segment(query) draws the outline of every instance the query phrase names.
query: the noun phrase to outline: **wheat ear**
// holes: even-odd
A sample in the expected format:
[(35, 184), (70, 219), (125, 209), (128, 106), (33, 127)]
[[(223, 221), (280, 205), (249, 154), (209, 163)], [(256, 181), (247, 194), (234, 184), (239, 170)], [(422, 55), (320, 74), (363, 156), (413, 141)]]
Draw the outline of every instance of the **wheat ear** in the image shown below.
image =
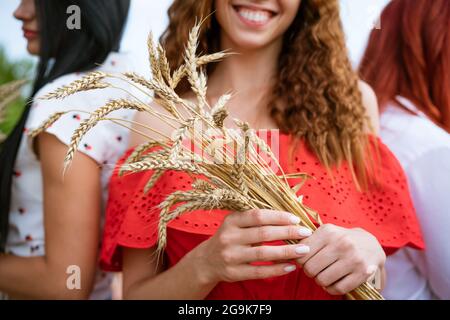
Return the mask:
[(142, 111), (146, 110), (146, 106), (138, 102), (121, 99), (117, 100), (113, 100), (108, 103), (91, 114), (90, 118), (83, 121), (73, 134), (71, 140), (65, 159), (64, 164), (65, 170), (73, 159), (77, 149), (83, 137), (100, 121), (109, 114), (115, 111), (123, 109), (128, 109), (133, 110)]
[(110, 85), (100, 81), (107, 77), (107, 73), (96, 71), (88, 74), (84, 76), (80, 79), (74, 81), (68, 85), (59, 88), (54, 91), (47, 94), (39, 98), (43, 100), (58, 99), (62, 99), (79, 92), (99, 89), (103, 89), (109, 87)]
[(28, 136), (33, 139), (37, 137), (40, 134), (44, 132), (49, 128), (64, 115), (68, 113), (66, 112), (57, 112), (52, 115), (42, 124), (37, 128), (28, 133)]

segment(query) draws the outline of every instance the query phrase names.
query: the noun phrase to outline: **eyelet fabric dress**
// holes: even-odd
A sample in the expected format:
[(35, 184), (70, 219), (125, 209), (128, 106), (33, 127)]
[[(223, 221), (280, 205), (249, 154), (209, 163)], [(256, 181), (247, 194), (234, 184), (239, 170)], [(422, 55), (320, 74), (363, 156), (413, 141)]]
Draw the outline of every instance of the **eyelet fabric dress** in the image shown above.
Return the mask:
[[(304, 196), (304, 203), (318, 212), (324, 222), (348, 228), (360, 227), (370, 232), (377, 237), (388, 255), (400, 248), (410, 246), (416, 248), (423, 248), (423, 243), (404, 173), (395, 157), (377, 138), (371, 137), (371, 141), (378, 144), (379, 166), (380, 179), (377, 187), (365, 192), (358, 192), (347, 163), (331, 169), (331, 175), (310, 150), (304, 142), (300, 142), (293, 158), (289, 158), (289, 149), (293, 142), (291, 135), (281, 134), (279, 138), (279, 163), (286, 173), (305, 172), (314, 178), (307, 181), (299, 192)], [(154, 247), (158, 241), (159, 205), (170, 193), (179, 190), (190, 190), (193, 179), (188, 174), (172, 171), (166, 172), (151, 190), (146, 194), (142, 191), (153, 172), (147, 171), (120, 176), (114, 173), (110, 183), (110, 197), (108, 202), (106, 224), (104, 231), (101, 264), (105, 270), (122, 270), (122, 248), (139, 248), (144, 249)], [(206, 299), (238, 299), (242, 300), (255, 299), (259, 300), (280, 299), (340, 299), (344, 297), (329, 295), (301, 270), (297, 270), (287, 275), (275, 278), (228, 283), (223, 282), (217, 285)], [(168, 267), (175, 265), (184, 255), (209, 238), (216, 232), (229, 212), (222, 210), (204, 211), (200, 210), (185, 214), (174, 220), (168, 225), (167, 244), (165, 255)], [(118, 167), (132, 151), (131, 150), (119, 161)], [(271, 242), (270, 245), (279, 245), (284, 242)], [(292, 185), (300, 182), (293, 180)]]

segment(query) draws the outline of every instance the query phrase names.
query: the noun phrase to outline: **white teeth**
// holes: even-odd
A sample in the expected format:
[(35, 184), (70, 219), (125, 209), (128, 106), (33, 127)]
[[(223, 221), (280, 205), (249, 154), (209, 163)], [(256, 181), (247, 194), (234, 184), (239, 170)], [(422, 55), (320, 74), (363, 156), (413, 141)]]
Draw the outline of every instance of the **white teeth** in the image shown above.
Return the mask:
[(267, 22), (270, 18), (269, 13), (268, 13), (264, 11), (257, 11), (246, 9), (240, 9), (238, 12), (239, 15), (243, 17), (243, 18), (252, 22), (258, 23), (262, 23)]

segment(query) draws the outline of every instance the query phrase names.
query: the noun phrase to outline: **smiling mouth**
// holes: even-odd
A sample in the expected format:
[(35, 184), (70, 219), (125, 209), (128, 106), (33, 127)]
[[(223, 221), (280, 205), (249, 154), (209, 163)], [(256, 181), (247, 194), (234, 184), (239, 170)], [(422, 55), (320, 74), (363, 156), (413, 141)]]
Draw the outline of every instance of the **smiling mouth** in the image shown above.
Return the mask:
[(241, 21), (248, 25), (253, 26), (263, 26), (267, 24), (277, 13), (267, 10), (263, 9), (259, 9), (245, 6), (239, 6), (233, 6), (233, 8), (237, 14)]

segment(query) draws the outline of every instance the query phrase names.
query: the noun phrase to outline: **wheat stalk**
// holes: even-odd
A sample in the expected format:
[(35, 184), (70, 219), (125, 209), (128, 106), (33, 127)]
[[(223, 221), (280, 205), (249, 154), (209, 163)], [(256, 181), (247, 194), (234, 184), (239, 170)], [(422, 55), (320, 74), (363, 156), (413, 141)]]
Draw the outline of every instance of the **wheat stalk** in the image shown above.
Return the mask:
[(71, 141), (65, 158), (64, 165), (64, 169), (65, 171), (73, 159), (77, 149), (83, 137), (99, 122), (105, 117), (109, 114), (113, 112), (118, 110), (127, 109), (141, 111), (145, 111), (147, 107), (144, 105), (138, 102), (122, 99), (117, 100), (113, 100), (108, 103), (102, 107), (98, 109), (87, 119), (83, 121), (80, 125), (75, 131), (71, 138)]
[[(131, 85), (138, 87), (150, 96), (154, 95), (159, 103), (171, 116), (163, 115), (150, 105), (125, 100), (115, 101), (98, 109), (74, 132), (65, 163), (70, 163), (82, 137), (113, 110), (124, 108), (139, 110), (157, 118), (175, 128), (171, 138), (156, 132), (165, 139), (158, 140), (147, 137), (149, 141), (136, 148), (119, 169), (119, 173), (153, 171), (144, 188), (144, 192), (148, 192), (167, 170), (189, 173), (195, 180), (190, 191), (177, 191), (171, 194), (159, 205), (160, 217), (158, 228), (158, 253), (161, 254), (167, 244), (167, 227), (170, 222), (186, 212), (201, 210), (221, 209), (235, 211), (246, 211), (250, 209), (271, 209), (290, 212), (300, 217), (302, 225), (314, 231), (322, 224), (319, 214), (303, 204), (302, 197), (298, 195), (304, 182), (309, 177), (305, 174), (285, 174), (268, 144), (255, 133), (246, 123), (234, 118), (234, 122), (240, 130), (239, 134), (223, 125), (228, 117), (227, 105), (231, 98), (230, 94), (223, 95), (211, 109), (207, 103), (207, 77), (203, 69), (204, 65), (224, 58), (228, 54), (224, 52), (198, 57), (197, 53), (200, 25), (196, 25), (190, 33), (184, 56), (184, 64), (172, 72), (163, 48), (154, 44), (152, 34), (148, 40), (149, 61), (153, 76), (150, 81), (134, 73), (125, 73), (119, 76), (105, 74), (84, 78), (79, 82), (56, 91), (51, 97), (58, 98), (102, 84), (100, 80), (114, 76), (125, 80)], [(366, 283), (347, 296), (350, 299), (382, 299), (382, 297), (370, 284)], [(196, 102), (183, 99), (176, 93), (176, 87), (186, 77), (196, 98)], [(277, 175), (267, 162), (267, 157), (277, 165), (282, 175)], [(291, 189), (288, 179), (302, 179), (299, 183)], [(196, 124), (200, 124), (207, 129), (196, 131)], [(211, 137), (210, 132), (220, 133), (222, 137)], [(200, 155), (194, 150), (201, 150), (204, 154)], [(290, 244), (298, 241), (285, 241)], [(235, 153), (234, 146), (238, 147)]]
[(109, 87), (110, 85), (101, 81), (107, 77), (107, 74), (99, 71), (95, 71), (88, 74), (84, 76), (80, 79), (74, 81), (68, 85), (63, 86), (59, 88), (54, 91), (47, 94), (39, 98), (43, 100), (59, 99), (63, 99), (74, 94), (79, 92), (99, 89), (103, 89)]
[(68, 113), (66, 112), (57, 112), (52, 115), (37, 128), (29, 132), (28, 136), (32, 138), (33, 139), (37, 137), (40, 134), (44, 132), (49, 128), (56, 122), (64, 115)]

